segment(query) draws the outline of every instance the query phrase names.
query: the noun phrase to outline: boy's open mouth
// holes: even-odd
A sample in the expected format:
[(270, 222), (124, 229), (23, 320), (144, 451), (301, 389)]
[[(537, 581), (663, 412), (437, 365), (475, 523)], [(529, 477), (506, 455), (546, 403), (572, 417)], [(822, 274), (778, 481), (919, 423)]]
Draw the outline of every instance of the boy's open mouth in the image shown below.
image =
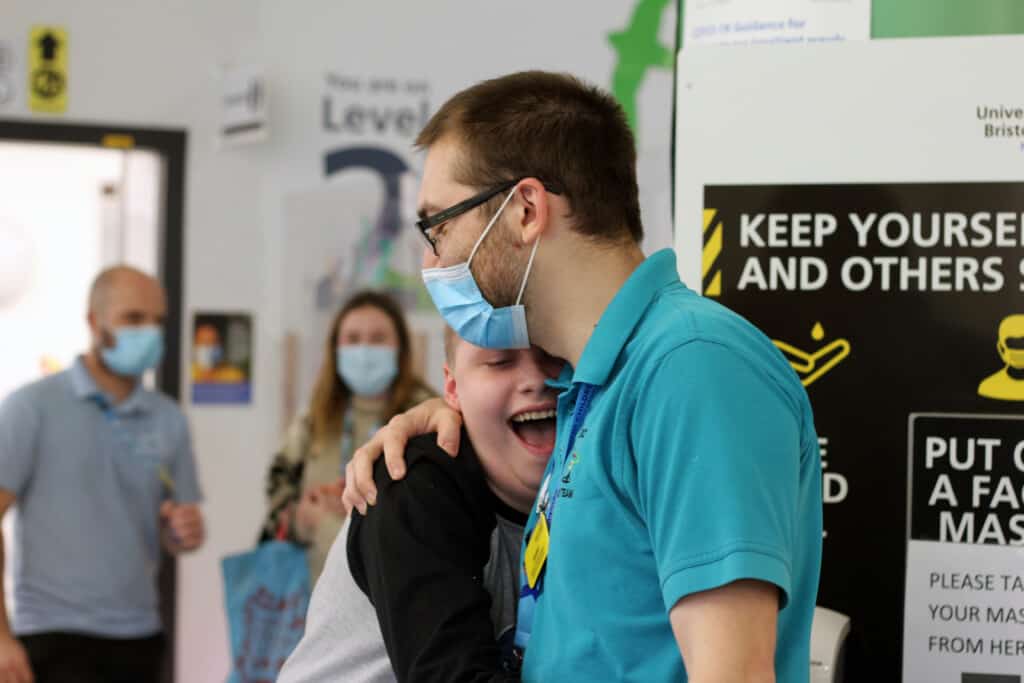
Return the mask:
[(514, 415), (509, 421), (510, 427), (527, 449), (538, 455), (548, 456), (554, 449), (556, 437), (556, 412), (553, 408), (544, 410), (529, 410)]

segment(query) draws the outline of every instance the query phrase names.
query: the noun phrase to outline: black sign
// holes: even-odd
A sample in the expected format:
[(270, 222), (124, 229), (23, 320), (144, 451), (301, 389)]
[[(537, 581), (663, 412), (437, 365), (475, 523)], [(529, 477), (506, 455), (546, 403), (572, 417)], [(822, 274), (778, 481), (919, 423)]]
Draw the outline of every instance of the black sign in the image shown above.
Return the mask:
[[(1024, 413), (1024, 361), (1014, 351), (1024, 339), (1024, 268), (1024, 183), (958, 183), (954, 184), (872, 184), (777, 186), (713, 186), (705, 188), (703, 291), (751, 320), (775, 341), (804, 382), (814, 408), (824, 463), (824, 555), (818, 604), (851, 617), (850, 680), (898, 680), (901, 667), (902, 610), (906, 544), (908, 420), (913, 413)], [(936, 533), (936, 511), (920, 517), (920, 533)]]
[(952, 543), (1007, 545), (1024, 545), (1024, 419), (1001, 419), (994, 417), (962, 416), (925, 416), (914, 416), (912, 427), (911, 499), (909, 527), (911, 539)]

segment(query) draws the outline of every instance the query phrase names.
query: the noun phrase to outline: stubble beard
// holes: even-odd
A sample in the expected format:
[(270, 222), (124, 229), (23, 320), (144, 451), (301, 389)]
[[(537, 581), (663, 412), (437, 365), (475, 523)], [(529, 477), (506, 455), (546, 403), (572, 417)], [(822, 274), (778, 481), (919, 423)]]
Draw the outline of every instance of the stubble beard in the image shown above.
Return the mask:
[(481, 244), (473, 260), (472, 268), (477, 284), (485, 298), (493, 307), (500, 308), (515, 305), (522, 283), (528, 256), (525, 249), (517, 248), (509, 229), (504, 221), (501, 218)]

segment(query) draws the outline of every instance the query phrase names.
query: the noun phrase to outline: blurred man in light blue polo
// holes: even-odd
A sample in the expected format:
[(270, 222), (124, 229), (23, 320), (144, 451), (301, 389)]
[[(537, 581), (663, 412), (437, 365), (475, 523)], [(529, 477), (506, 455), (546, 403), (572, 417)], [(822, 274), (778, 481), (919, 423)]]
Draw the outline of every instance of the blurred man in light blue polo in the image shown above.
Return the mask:
[(17, 509), (13, 574), (15, 605), (10, 621), (0, 601), (0, 682), (141, 682), (158, 680), (164, 650), (156, 582), (161, 546), (173, 554), (195, 550), (204, 540), (203, 520), (197, 505), (200, 495), (186, 418), (172, 399), (141, 386), (141, 376), (162, 360), (166, 297), (156, 279), (124, 266), (107, 269), (96, 278), (90, 291), (88, 319), (93, 345), (68, 370), (25, 386), (0, 403), (0, 517), (12, 506)]

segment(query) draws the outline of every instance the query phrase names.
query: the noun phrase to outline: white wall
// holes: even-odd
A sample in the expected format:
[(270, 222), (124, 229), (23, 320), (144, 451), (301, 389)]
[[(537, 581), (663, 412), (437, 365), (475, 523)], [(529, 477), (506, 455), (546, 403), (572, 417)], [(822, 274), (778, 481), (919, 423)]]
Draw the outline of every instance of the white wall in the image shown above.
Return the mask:
[[(66, 115), (38, 119), (188, 129), (185, 227), (185, 312), (199, 307), (260, 310), (274, 282), (267, 277), (259, 197), (261, 189), (259, 167), (263, 150), (215, 151), (216, 69), (222, 62), (251, 60), (257, 41), (257, 17), (252, 3), (241, 0), (219, 0), (215, 3), (118, 0), (84, 4), (49, 0), (4, 2), (0, 38), (15, 50), (18, 68), (23, 70), (29, 27), (37, 23), (57, 23), (69, 30), (69, 106)], [(204, 549), (180, 562), (178, 609), (178, 681), (222, 681), (227, 670), (227, 645), (218, 562), (222, 555), (251, 545), (260, 513), (263, 471), (277, 435), (270, 367), (273, 343), (258, 338), (253, 406), (189, 411), (206, 501), (209, 537)], [(16, 100), (0, 108), (0, 117), (28, 118), (21, 79)]]
[[(218, 560), (226, 554), (251, 547), (262, 511), (263, 475), (280, 433), (281, 335), (289, 301), (283, 298), (283, 254), (287, 248), (285, 201), (324, 188), (322, 153), (345, 144), (387, 144), (417, 164), (407, 138), (393, 131), (383, 134), (326, 131), (321, 125), (321, 100), (328, 71), (361, 78), (384, 77), (427, 81), (431, 108), (475, 79), (526, 68), (567, 69), (607, 86), (617, 58), (607, 34), (626, 28), (637, 1), (623, 0), (612, 3), (550, 3), (540, 0), (518, 6), (450, 0), (429, 3), (302, 0), (297, 2), (109, 0), (84, 4), (55, 0), (18, 0), (4, 4), (0, 41), (15, 49), (21, 70), (30, 25), (55, 22), (70, 31), (69, 112), (57, 120), (182, 128), (188, 131), (186, 203), (185, 315), (197, 309), (252, 310), (256, 316), (254, 398), (251, 407), (188, 407), (205, 495), (209, 537), (203, 550), (179, 562), (178, 680), (191, 683), (222, 680), (229, 664)], [(262, 145), (219, 150), (215, 143), (218, 69), (228, 63), (263, 65), (269, 86), (270, 140)], [(670, 72), (653, 72), (641, 89), (640, 121), (655, 128), (640, 143), (651, 155), (640, 163), (646, 194), (657, 208), (644, 210), (657, 247), (668, 245), (668, 133), (671, 85)], [(28, 118), (20, 80), (16, 99), (0, 106), (0, 118)], [(664, 12), (661, 40), (670, 43), (672, 12)]]

